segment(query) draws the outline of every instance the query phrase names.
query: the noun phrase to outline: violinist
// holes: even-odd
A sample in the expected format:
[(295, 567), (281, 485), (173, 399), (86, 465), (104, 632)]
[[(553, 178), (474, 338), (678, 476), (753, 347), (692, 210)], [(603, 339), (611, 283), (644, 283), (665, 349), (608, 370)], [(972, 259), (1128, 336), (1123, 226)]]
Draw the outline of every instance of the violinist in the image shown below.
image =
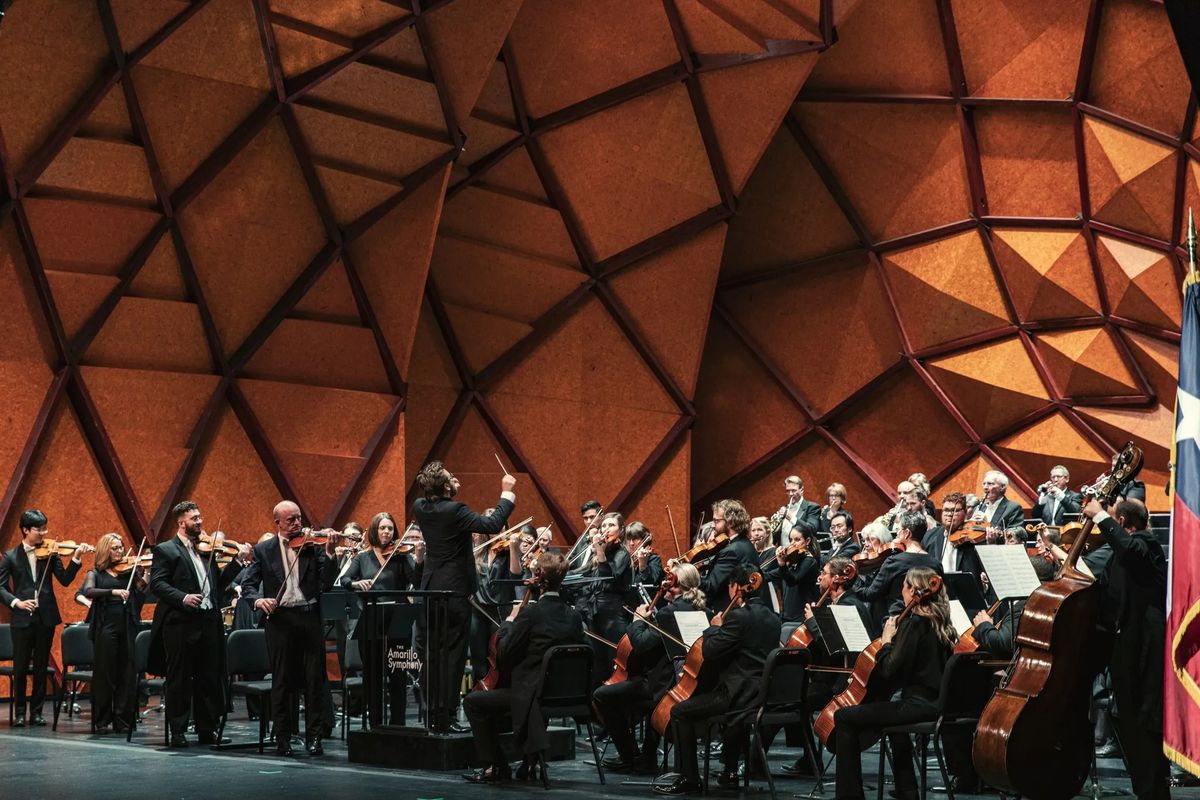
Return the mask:
[[(750, 517), (744, 505), (738, 500), (725, 499), (712, 504), (713, 530), (717, 536), (726, 535), (729, 541), (701, 570), (708, 569), (702, 578), (701, 588), (706, 594), (708, 606), (716, 611), (723, 610), (730, 603), (729, 582), (741, 564), (752, 566), (756, 572), (760, 571), (758, 567), (759, 557), (748, 537)], [(809, 503), (814, 509), (819, 510), (814, 504)]]
[(347, 541), (358, 543), (337, 547), (337, 554), (338, 571), (336, 581), (341, 586), (342, 579), (350, 568), (356, 557), (362, 550), (364, 532), (362, 527), (358, 522), (350, 521), (344, 525), (342, 531)]
[(472, 733), (478, 756), (488, 766), (463, 777), (473, 783), (500, 783), (510, 781), (513, 773), (499, 745), (505, 719), (511, 719), (516, 747), (525, 757), (518, 774), (519, 778), (532, 777), (539, 754), (549, 748), (546, 722), (536, 704), (536, 694), (544, 655), (552, 646), (582, 643), (584, 638), (582, 618), (558, 593), (567, 569), (566, 559), (554, 550), (540, 554), (532, 567), (532, 587), (540, 591), (537, 602), (515, 607), (497, 631), (497, 662), (500, 669), (511, 675), (511, 687), (469, 693), (464, 700), (464, 710), (471, 724)]
[[(408, 590), (419, 583), (421, 566), (414, 557), (415, 544), (403, 536), (404, 544), (397, 540), (397, 522), (389, 512), (384, 511), (375, 515), (366, 532), (368, 549), (358, 554), (341, 580), (342, 589), (363, 592), (374, 590)], [(366, 683), (378, 687), (382, 681), (384, 641), (365, 636), (361, 625), (356, 625), (352, 637), (362, 649), (362, 661)], [(391, 724), (405, 724), (407, 672), (397, 669), (388, 673), (386, 682)], [(371, 726), (383, 724), (381, 709), (375, 703), (367, 702)], [(389, 631), (394, 606), (384, 606), (383, 631)]]
[(220, 594), (237, 576), (252, 555), (249, 546), (240, 545), (238, 557), (219, 570), (212, 553), (202, 554), (197, 550), (204, 522), (198, 505), (190, 501), (182, 501), (173, 508), (177, 528), (175, 536), (154, 546), (150, 585), (157, 598), (152, 628), (149, 672), (165, 675), (165, 701), (170, 747), (180, 748), (189, 746), (185, 734), (190, 719), (194, 719), (199, 744), (217, 744), (216, 726), (225, 708), (224, 676), (224, 635), (219, 603)]
[(114, 732), (123, 733), (133, 725), (136, 711), (136, 677), (133, 670), (133, 644), (140, 625), (140, 613), (149, 577), (148, 570), (125, 558), (125, 549), (119, 533), (106, 533), (97, 543), (94, 568), (86, 573), (82, 594), (93, 602), (89, 616), (89, 634), (94, 650), (92, 691), (92, 732), (102, 733), (111, 725)]
[(672, 568), (673, 579), (666, 580), (668, 605), (656, 610), (644, 604), (638, 607), (628, 630), (633, 649), (629, 658), (627, 681), (599, 686), (593, 694), (594, 707), (617, 752), (616, 756), (604, 759), (603, 767), (620, 772), (653, 772), (657, 766), (658, 733), (648, 722), (644, 725), (645, 735), (640, 751), (634, 735), (635, 726), (645, 720), (675, 680), (674, 658), (684, 656), (687, 651), (669, 637), (679, 638), (679, 629), (674, 614), (679, 611), (706, 611), (705, 597), (699, 589), (699, 571), (691, 564), (679, 563)]
[(782, 615), (783, 601), (783, 589), (780, 583), (780, 564), (778, 555), (781, 551), (788, 552), (786, 545), (790, 543), (785, 541), (780, 547), (775, 547), (770, 534), (770, 522), (767, 517), (759, 516), (751, 519), (747, 536), (755, 550), (759, 567), (763, 574), (763, 592), (773, 610)]
[(854, 532), (853, 521), (848, 512), (840, 512), (833, 515), (829, 523), (830, 543), (830, 550), (825, 556), (826, 560), (836, 557), (851, 558), (862, 551), (861, 545), (854, 540)]
[(815, 534), (806, 523), (800, 523), (793, 527), (789, 535), (793, 551), (788, 555), (779, 557), (785, 563), (779, 564), (779, 577), (783, 589), (782, 593), (781, 616), (786, 623), (803, 620), (807, 606), (818, 598), (818, 587), (817, 578), (821, 570), (819, 560), (815, 552)]
[(0, 599), (12, 609), (11, 632), (13, 643), (14, 727), (24, 727), (26, 718), (26, 683), (32, 661), (32, 691), (29, 697), (30, 724), (36, 726), (45, 725), (42, 709), (45, 699), (47, 666), (56, 628), (62, 622), (52, 582), (46, 579), (51, 573), (62, 586), (70, 585), (81, 566), (81, 556), (93, 549), (91, 545), (81, 544), (73, 552), (69, 565), (64, 566), (58, 548), (51, 552), (47, 549), (48, 518), (40, 510), (30, 509), (23, 512), (20, 519), (22, 541), (0, 558)]
[(630, 554), (634, 571), (633, 580), (635, 585), (652, 591), (661, 584), (664, 576), (662, 560), (651, 548), (652, 537), (648, 528), (641, 521), (631, 521), (626, 527), (626, 546)]
[[(617, 512), (606, 512), (600, 519), (597, 533), (592, 537), (590, 577), (601, 579), (592, 585), (587, 596), (587, 620), (592, 631), (610, 642), (617, 642), (625, 633), (628, 623), (624, 608), (633, 586), (633, 567), (629, 551), (623, 546), (625, 533), (624, 518)], [(596, 655), (596, 667), (593, 678), (601, 682), (611, 676), (614, 651), (607, 645), (594, 639), (589, 639)]]
[[(761, 574), (754, 563), (738, 563), (727, 581), (726, 612), (714, 616), (710, 626), (692, 648), (699, 647), (703, 657), (698, 692), (672, 706), (667, 734), (673, 740), (676, 772), (657, 778), (655, 789), (656, 793), (668, 795), (699, 793), (701, 788), (697, 757), (698, 723), (733, 709), (745, 708), (757, 695), (763, 668), (769, 653), (779, 646), (780, 620), (751, 587), (760, 580)], [(717, 780), (722, 787), (736, 787), (738, 761), (746, 743), (746, 728), (743, 723), (726, 727), (722, 754), (723, 768)]]
[(272, 509), (277, 534), (254, 548), (254, 559), (247, 569), (243, 580), (244, 593), (265, 616), (264, 626), (272, 676), (271, 703), (277, 755), (290, 756), (292, 752), (290, 741), (293, 730), (293, 691), (303, 686), (305, 711), (305, 748), (311, 756), (323, 755), (322, 736), (329, 721), (325, 720), (325, 644), (320, 612), (320, 596), (323, 590), (332, 587), (336, 572), (336, 536), (324, 536), (324, 544), (308, 543), (299, 506), (292, 501), (281, 501)]
[(941, 512), (942, 524), (931, 529), (924, 536), (922, 545), (930, 555), (941, 563), (943, 573), (948, 572), (969, 572), (979, 577), (983, 572), (982, 563), (970, 538), (972, 532), (966, 529), (966, 498), (959, 492), (951, 492), (943, 498)]
[[(514, 534), (510, 535), (507, 541), (502, 540), (493, 545), (497, 554), (503, 552), (508, 561), (508, 570), (511, 575), (527, 579), (531, 574), (528, 555), (536, 546), (537, 536), (536, 527), (531, 524), (525, 524)], [(527, 590), (522, 586), (517, 586), (515, 590), (516, 600), (521, 600)]]
[[(886, 689), (888, 699), (839, 708), (835, 715), (834, 737), (829, 743), (836, 754), (836, 798), (864, 798), (861, 769), (861, 752), (878, 739), (882, 730), (888, 727), (936, 719), (939, 712), (934, 704), (939, 695), (945, 666), (957, 637), (951, 621), (948, 597), (932, 569), (918, 567), (907, 571), (902, 577), (902, 596), (906, 607), (916, 602), (920, 595), (938, 586), (937, 590), (915, 605), (912, 612), (897, 625), (896, 617), (889, 617), (884, 625), (881, 648), (877, 655), (871, 680)], [(907, 734), (888, 735), (892, 751), (893, 776), (898, 800), (916, 800), (918, 792), (911, 741)], [(911, 524), (911, 520), (902, 520), (901, 525)], [(890, 699), (899, 692), (899, 699)]]
[(860, 598), (872, 606), (872, 620), (880, 621), (885, 617), (898, 613), (904, 606), (902, 598), (905, 576), (910, 570), (917, 567), (931, 569), (941, 576), (942, 564), (922, 547), (921, 540), (926, 532), (926, 515), (923, 511), (907, 511), (899, 515), (897, 524), (898, 530), (894, 541), (904, 546), (904, 552), (897, 553), (887, 558), (878, 569), (872, 581), (860, 591)]
[[(580, 536), (570, 550), (567, 557), (569, 570), (574, 573), (580, 573), (589, 569), (591, 552), (589, 536)], [(596, 520), (604, 508), (597, 500), (591, 499), (584, 502), (580, 508), (581, 517), (583, 524), (583, 532), (588, 533), (593, 531), (597, 524)]]

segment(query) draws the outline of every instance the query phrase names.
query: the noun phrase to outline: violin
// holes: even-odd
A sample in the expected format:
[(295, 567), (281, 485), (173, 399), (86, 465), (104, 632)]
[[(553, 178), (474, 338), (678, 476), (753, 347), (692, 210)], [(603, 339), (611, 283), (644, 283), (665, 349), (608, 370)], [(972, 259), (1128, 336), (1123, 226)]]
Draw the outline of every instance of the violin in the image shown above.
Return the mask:
[(966, 543), (977, 545), (985, 543), (987, 538), (988, 528), (986, 525), (979, 523), (970, 523), (959, 529), (952, 532), (947, 536), (950, 543), (956, 546)]
[[(1094, 755), (1092, 709), (1092, 678), (1106, 664), (1093, 632), (1102, 595), (1094, 580), (1076, 567), (1095, 524), (1089, 518), (1082, 524), (1056, 580), (1041, 585), (1029, 597), (1017, 630), (1016, 649), (1009, 672), (985, 707), (978, 722), (971, 754), (980, 778), (993, 787), (1037, 800), (1074, 797), (1089, 777)], [(1083, 491), (1107, 506), (1119, 495), (1121, 486), (1140, 472), (1144, 455), (1131, 441), (1112, 460), (1111, 472)], [(1044, 755), (1053, 753), (1054, 769), (1046, 769)]]
[(238, 543), (225, 540), (222, 532), (218, 531), (213, 533), (201, 532), (196, 545), (197, 552), (204, 554), (214, 553), (233, 557), (237, 556), (239, 549)]
[[(829, 588), (825, 590), (813, 605), (814, 609), (820, 607), (828, 602), (835, 588), (851, 584), (857, 577), (857, 567), (851, 563), (844, 567), (842, 571), (833, 577)], [(814, 640), (814, 636), (808, 624), (804, 622), (796, 629), (783, 646), (788, 648), (795, 647), (809, 647)]]
[[(59, 541), (51, 539), (46, 539), (34, 549), (35, 559), (42, 560), (55, 556), (64, 557), (73, 555), (82, 548), (91, 548), (85, 543), (77, 543), (71, 540)], [(90, 552), (90, 549), (85, 549), (85, 552)]]
[(721, 533), (705, 541), (698, 542), (692, 548), (669, 561), (667, 565), (668, 569), (676, 564), (683, 563), (696, 565), (714, 556), (728, 544), (730, 540), (727, 534)]
[[(361, 534), (348, 534), (328, 528), (317, 530), (309, 528), (303, 528), (299, 532), (288, 535), (288, 548), (297, 550), (309, 545), (326, 546), (332, 541), (339, 539), (354, 541), (361, 541)], [(236, 545), (233, 552), (236, 554)]]
[[(679, 703), (687, 700), (697, 691), (704, 662), (703, 647), (704, 637), (702, 636), (692, 644), (687, 653), (679, 680), (662, 698), (652, 713), (651, 724), (660, 735), (665, 735), (673, 707)], [(755, 593), (761, 588), (763, 580), (761, 572), (754, 572), (747, 582), (736, 587), (736, 593), (726, 611), (714, 618), (712, 624), (720, 626), (725, 614), (744, 604), (747, 593)]]
[[(872, 692), (871, 680), (877, 661), (878, 655), (883, 646), (882, 638), (873, 640), (857, 657), (847, 688), (831, 700), (821, 712), (814, 724), (814, 729), (822, 744), (827, 745), (833, 734), (835, 725), (834, 716), (839, 709), (861, 704)], [(897, 627), (911, 614), (916, 607), (938, 592), (942, 586), (942, 580), (940, 576), (935, 575), (930, 578), (930, 587), (921, 591), (915, 591), (911, 600), (896, 619)]]
[(778, 546), (775, 551), (775, 558), (778, 563), (785, 565), (791, 565), (799, 563), (809, 551), (805, 543), (801, 542), (791, 542), (785, 545)]
[(895, 554), (905, 552), (906, 546), (901, 542), (894, 541), (877, 548), (864, 551), (853, 556), (852, 560), (860, 574), (875, 571), (882, 565), (885, 560)]
[(113, 565), (112, 569), (118, 573), (125, 573), (133, 569), (144, 569), (152, 567), (153, 552), (147, 552), (140, 556), (132, 555), (134, 554), (127, 555)]

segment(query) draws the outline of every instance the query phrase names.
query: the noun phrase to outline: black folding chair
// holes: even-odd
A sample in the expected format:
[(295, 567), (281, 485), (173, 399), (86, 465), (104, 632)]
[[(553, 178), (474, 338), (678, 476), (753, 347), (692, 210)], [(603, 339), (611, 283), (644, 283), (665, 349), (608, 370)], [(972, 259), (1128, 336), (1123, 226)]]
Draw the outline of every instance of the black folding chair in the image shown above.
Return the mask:
[[(0, 663), (9, 662), (4, 666), (0, 666), (0, 677), (8, 678), (9, 692), (9, 721), (11, 726), (15, 719), (15, 658), (14, 647), (11, 632), (11, 624), (0, 625)], [(39, 677), (42, 681), (48, 678), (54, 679), (58, 671), (52, 666), (47, 666), (45, 675)]]
[[(359, 642), (353, 639), (347, 639), (344, 663), (342, 669), (341, 691), (342, 703), (341, 738), (346, 740), (349, 716), (349, 698), (351, 690), (357, 690), (361, 696), (363, 689), (363, 682), (362, 673), (363, 667)], [(361, 728), (366, 729), (366, 698), (362, 697), (362, 705)], [(348, 677), (350, 672), (356, 673), (355, 677)]]
[[(809, 678), (807, 669), (811, 661), (811, 653), (806, 647), (776, 648), (768, 656), (762, 673), (760, 692), (750, 712), (754, 715), (751, 730), (751, 753), (756, 753), (764, 769), (771, 797), (775, 800), (776, 792), (764, 741), (764, 727), (778, 727), (796, 724), (801, 726), (807, 757), (819, 782), (822, 774), (822, 765), (810, 712), (805, 707)], [(751, 756), (747, 754), (746, 785), (749, 784)]]
[[(577, 724), (584, 724), (588, 731), (591, 746), (601, 784), (606, 783), (600, 756), (596, 746), (593, 724), (594, 719), (592, 705), (592, 668), (595, 654), (587, 644), (554, 646), (545, 652), (538, 684), (537, 697), (542, 714), (547, 720), (553, 717), (571, 718)], [(549, 790), (549, 781), (544, 754), (539, 753), (538, 760), (544, 787)]]
[[(137, 695), (139, 699), (144, 693), (148, 695), (156, 695), (160, 697), (160, 703), (156, 708), (160, 710), (166, 706), (162, 701), (165, 691), (165, 681), (159, 676), (148, 678), (147, 673), (150, 648), (151, 630), (140, 630), (135, 639), (133, 659)], [(134, 728), (150, 709), (146, 709), (135, 715), (134, 724), (127, 730), (127, 742), (131, 742)], [(169, 744), (169, 733), (168, 726), (164, 725), (164, 744)]]
[[(261, 701), (259, 720), (258, 751), (263, 754), (270, 714), (270, 696), (272, 681), (263, 679), (245, 679), (246, 675), (262, 675), (272, 671), (267, 648), (265, 631), (260, 629), (245, 629), (231, 632), (226, 640), (227, 696), (257, 697)], [(229, 712), (227, 708), (219, 724), (217, 740), (221, 742)]]
[[(94, 679), (94, 672), (90, 669), (94, 664), (94, 651), (93, 644), (89, 636), (89, 627), (86, 623), (64, 626), (61, 638), (61, 651), (63, 676), (55, 696), (52, 730), (56, 731), (63, 703), (64, 695), (68, 695), (68, 717), (73, 717), (74, 706), (80, 684), (91, 684)], [(72, 669), (76, 667), (89, 667), (85, 670)], [(92, 719), (92, 729), (95, 730), (95, 720)]]

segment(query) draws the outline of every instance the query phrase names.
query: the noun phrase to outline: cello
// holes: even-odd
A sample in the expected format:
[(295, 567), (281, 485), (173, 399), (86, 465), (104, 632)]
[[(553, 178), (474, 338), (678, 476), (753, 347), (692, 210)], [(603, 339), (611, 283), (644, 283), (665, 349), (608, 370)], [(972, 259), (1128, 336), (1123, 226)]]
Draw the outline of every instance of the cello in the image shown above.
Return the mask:
[[(703, 645), (705, 637), (701, 636), (689, 648), (678, 681), (660, 700), (651, 715), (651, 724), (660, 735), (664, 735), (671, 719), (671, 712), (675, 705), (689, 699), (698, 690), (701, 671), (704, 664)], [(762, 574), (754, 571), (745, 584), (737, 585), (736, 594), (725, 612), (714, 620), (719, 619), (744, 603), (746, 594), (758, 592), (762, 585)]]
[[(630, 635), (626, 632), (617, 643), (613, 666), (613, 671), (609, 678), (605, 680), (604, 685), (612, 685), (623, 682), (629, 679), (629, 660), (633, 653), (633, 644)], [(677, 583), (677, 579), (674, 573), (668, 573), (668, 577), (664, 578), (654, 597), (647, 602), (648, 609), (653, 610), (666, 592), (673, 588)]]
[[(854, 564), (850, 563), (837, 575), (832, 576), (830, 587), (826, 589), (813, 605), (813, 608), (821, 607), (828, 601), (834, 589), (840, 586), (847, 586), (857, 578), (857, 569)], [(806, 621), (796, 629), (783, 646), (788, 648), (795, 647), (809, 647), (814, 640), (813, 634)]]
[[(489, 640), (487, 655), (488, 672), (474, 684), (472, 691), (492, 691), (499, 688), (505, 688), (510, 682), (510, 676), (505, 672), (500, 671), (497, 655), (499, 624), (497, 630), (493, 632)], [(531, 577), (523, 583), (527, 588), (526, 593), (518, 606), (514, 615), (520, 613), (540, 586), (541, 578), (541, 571), (535, 568)]]
[[(1086, 519), (1056, 579), (1037, 588), (1027, 602), (1017, 631), (1016, 650), (1009, 672), (983, 710), (973, 744), (973, 760), (980, 778), (993, 786), (1036, 800), (1064, 800), (1077, 794), (1088, 777), (1094, 753), (1093, 726), (1090, 720), (1092, 681), (1101, 668), (1094, 632), (1100, 593), (1093, 580), (1076, 567), (1095, 522)], [(1123, 483), (1137, 475), (1142, 465), (1142, 452), (1130, 442), (1113, 459), (1111, 472), (1083, 491), (1107, 506), (1116, 498)], [(1046, 770), (1047, 762), (1056, 766)]]
[[(857, 657), (847, 688), (833, 698), (820, 713), (814, 724), (814, 730), (823, 745), (827, 745), (834, 732), (836, 712), (842, 708), (859, 705), (867, 698), (873, 688), (870, 684), (873, 673), (878, 661), (878, 655), (883, 646), (882, 638), (873, 640)], [(935, 575), (930, 578), (929, 588), (920, 591), (914, 590), (913, 597), (896, 619), (897, 628), (912, 612), (916, 607), (939, 591), (942, 586), (942, 580), (940, 576)]]

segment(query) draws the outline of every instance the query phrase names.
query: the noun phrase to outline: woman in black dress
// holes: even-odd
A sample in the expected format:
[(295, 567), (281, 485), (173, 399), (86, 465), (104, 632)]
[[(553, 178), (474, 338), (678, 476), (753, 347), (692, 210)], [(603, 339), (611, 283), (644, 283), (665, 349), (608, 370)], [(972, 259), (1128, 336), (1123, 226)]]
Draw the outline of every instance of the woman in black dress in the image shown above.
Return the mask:
[(138, 628), (145, 587), (147, 583), (145, 572), (140, 570), (131, 583), (129, 571), (118, 571), (126, 552), (119, 533), (107, 533), (97, 542), (94, 566), (86, 575), (81, 594), (91, 600), (89, 615), (89, 635), (94, 647), (94, 676), (91, 688), (92, 698), (92, 727), (94, 732), (105, 732), (111, 724), (114, 732), (123, 733), (133, 724), (136, 707), (136, 680), (133, 668), (133, 646)]
[[(396, 519), (388, 512), (379, 512), (372, 520), (366, 534), (368, 548), (356, 556), (341, 579), (341, 586), (348, 591), (364, 592), (374, 590), (407, 590), (419, 585), (423, 558), (423, 547), (415, 546), (411, 552), (404, 552), (414, 537), (398, 542)], [(385, 655), (383, 650), (389, 638), (371, 639), (366, 636), (360, 623), (355, 628), (352, 638), (360, 644), (364, 673), (364, 685), (378, 686), (383, 677)], [(386, 674), (391, 724), (405, 724), (407, 674), (404, 670), (396, 669)], [(371, 725), (382, 725), (381, 709), (368, 702)], [(384, 633), (389, 631), (395, 606), (382, 606), (387, 610), (382, 624)], [(404, 643), (411, 642), (411, 633), (393, 640)], [(393, 552), (393, 541), (401, 548)]]

